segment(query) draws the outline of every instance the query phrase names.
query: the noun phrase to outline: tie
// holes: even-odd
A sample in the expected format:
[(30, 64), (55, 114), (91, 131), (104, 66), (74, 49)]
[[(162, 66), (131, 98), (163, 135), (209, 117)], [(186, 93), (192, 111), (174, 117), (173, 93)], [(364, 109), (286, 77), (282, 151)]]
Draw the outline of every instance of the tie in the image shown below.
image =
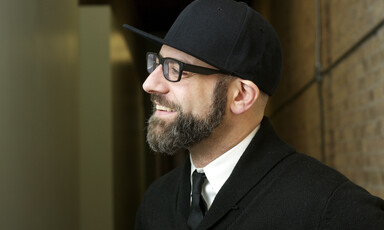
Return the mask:
[(199, 173), (195, 170), (193, 173), (192, 177), (193, 181), (192, 196), (192, 200), (189, 217), (187, 223), (191, 230), (192, 230), (196, 229), (198, 225), (199, 225), (203, 218), (206, 210), (206, 205), (204, 200), (201, 194), (202, 188), (202, 186), (206, 178), (205, 174), (203, 173)]

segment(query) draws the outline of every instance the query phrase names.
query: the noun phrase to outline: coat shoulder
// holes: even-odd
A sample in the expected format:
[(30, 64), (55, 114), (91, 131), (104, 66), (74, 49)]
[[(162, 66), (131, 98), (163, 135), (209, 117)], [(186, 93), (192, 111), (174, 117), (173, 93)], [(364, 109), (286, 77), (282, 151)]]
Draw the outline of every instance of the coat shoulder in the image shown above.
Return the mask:
[(306, 210), (306, 213), (311, 213), (311, 217), (318, 216), (313, 219), (313, 224), (319, 229), (383, 229), (384, 225), (384, 201), (381, 199), (372, 195), (362, 187), (354, 183), (338, 171), (305, 154), (295, 153), (286, 159), (284, 170), (282, 170), (284, 177), (285, 191), (291, 195), (285, 198), (296, 200), (290, 204), (298, 210)]

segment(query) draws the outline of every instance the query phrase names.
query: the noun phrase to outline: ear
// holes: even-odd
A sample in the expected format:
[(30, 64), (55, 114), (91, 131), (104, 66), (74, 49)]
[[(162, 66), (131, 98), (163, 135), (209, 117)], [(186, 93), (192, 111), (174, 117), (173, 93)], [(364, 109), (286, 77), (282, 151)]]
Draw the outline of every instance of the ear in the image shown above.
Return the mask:
[(259, 89), (252, 81), (240, 79), (238, 77), (234, 83), (233, 88), (234, 86), (234, 90), (232, 92), (232, 102), (230, 106), (231, 111), (235, 114), (241, 114), (247, 111), (253, 106), (260, 94), (260, 90)]

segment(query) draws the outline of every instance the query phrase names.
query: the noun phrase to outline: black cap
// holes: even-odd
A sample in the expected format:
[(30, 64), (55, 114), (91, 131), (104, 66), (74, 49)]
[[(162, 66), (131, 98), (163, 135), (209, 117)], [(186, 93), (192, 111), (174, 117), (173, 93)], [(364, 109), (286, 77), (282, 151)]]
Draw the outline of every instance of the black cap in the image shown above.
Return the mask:
[(246, 3), (230, 0), (195, 0), (184, 9), (170, 28), (164, 39), (155, 36), (125, 24), (124, 27), (146, 38), (161, 44), (167, 45), (189, 54), (219, 69), (230, 73), (235, 76), (252, 81), (263, 91), (269, 95), (272, 95), (277, 86), (281, 76), (282, 66), (282, 55), (280, 42), (276, 33), (270, 24), (257, 12), (251, 8)]

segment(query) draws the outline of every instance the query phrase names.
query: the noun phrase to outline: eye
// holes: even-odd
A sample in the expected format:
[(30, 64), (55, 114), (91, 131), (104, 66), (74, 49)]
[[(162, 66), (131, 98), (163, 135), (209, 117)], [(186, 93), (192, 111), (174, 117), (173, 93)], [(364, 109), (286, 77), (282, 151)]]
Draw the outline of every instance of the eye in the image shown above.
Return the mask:
[(178, 63), (171, 60), (170, 60), (166, 63), (169, 69), (171, 74), (173, 75), (177, 75), (178, 77), (180, 70), (180, 65)]

